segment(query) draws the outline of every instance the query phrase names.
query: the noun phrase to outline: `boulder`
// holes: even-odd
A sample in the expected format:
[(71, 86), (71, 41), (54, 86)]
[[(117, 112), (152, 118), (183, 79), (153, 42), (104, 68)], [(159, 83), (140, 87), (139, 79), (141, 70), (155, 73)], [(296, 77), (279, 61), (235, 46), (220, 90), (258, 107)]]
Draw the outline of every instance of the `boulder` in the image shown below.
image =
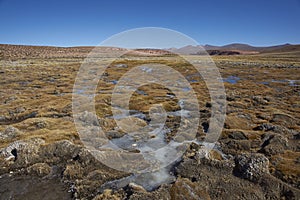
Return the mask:
[(44, 120), (37, 120), (39, 121), (35, 121), (34, 124), (37, 129), (42, 129), (47, 127), (48, 125), (46, 121)]
[(240, 140), (244, 140), (248, 139), (245, 134), (241, 131), (233, 131), (229, 133), (228, 136), (230, 139)]
[(35, 138), (32, 139), (15, 141), (5, 148), (1, 149), (0, 150), (0, 157), (2, 157), (6, 160), (9, 161), (13, 161), (15, 162), (10, 164), (14, 164), (16, 168), (23, 167), (28, 166), (28, 165), (36, 163), (38, 160), (38, 152), (40, 145), (45, 143), (45, 141), (41, 139)]
[(253, 153), (254, 154), (246, 154), (238, 155), (235, 159), (235, 163), (236, 165), (234, 169), (234, 174), (242, 178), (249, 180), (253, 182), (257, 182), (261, 179), (262, 175), (269, 172), (269, 161), (265, 156), (261, 154), (257, 154)]
[(0, 131), (0, 140), (10, 140), (15, 138), (21, 134), (21, 131), (18, 129), (12, 126), (8, 126), (4, 131), (2, 134)]
[(257, 126), (252, 130), (267, 131), (274, 131), (276, 128), (277, 127), (269, 123), (264, 123), (262, 124)]
[(288, 147), (288, 140), (284, 136), (277, 134), (265, 134), (263, 138), (263, 143), (259, 152), (263, 153), (268, 156), (279, 154), (284, 152)]
[(281, 125), (285, 127), (293, 127), (297, 124), (297, 120), (292, 116), (288, 114), (284, 113), (275, 113), (274, 115), (273, 113), (273, 117), (271, 121), (271, 122)]

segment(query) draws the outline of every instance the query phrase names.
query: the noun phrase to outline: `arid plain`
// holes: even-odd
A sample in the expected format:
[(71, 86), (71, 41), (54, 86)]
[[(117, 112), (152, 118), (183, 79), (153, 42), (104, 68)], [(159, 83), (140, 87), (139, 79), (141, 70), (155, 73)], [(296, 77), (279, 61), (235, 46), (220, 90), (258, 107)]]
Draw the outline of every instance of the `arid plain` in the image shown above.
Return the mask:
[[(300, 199), (300, 47), (296, 46), (248, 54), (226, 55), (219, 54), (211, 56), (222, 76), (226, 92), (227, 107), (224, 127), (214, 149), (204, 157), (199, 156), (200, 143), (191, 143), (183, 157), (171, 167), (170, 172), (175, 178), (152, 189), (148, 190), (126, 179), (130, 174), (109, 168), (97, 160), (84, 148), (73, 122), (72, 107), (72, 95), (74, 82), (80, 65), (93, 47), (74, 47), (70, 48), (4, 45), (0, 45), (0, 199), (69, 199), (183, 199), (257, 199)], [(201, 117), (196, 137), (199, 142), (205, 137), (211, 111), (211, 103), (205, 83), (192, 67), (172, 54), (165, 54), (165, 51), (151, 50), (138, 50), (115, 61), (106, 69), (105, 76), (99, 81), (95, 96), (95, 106), (98, 119), (109, 139), (119, 138), (127, 134), (120, 130), (115, 130), (116, 124), (112, 117), (111, 104), (111, 93), (116, 83), (121, 76), (133, 67), (144, 64), (143, 58), (147, 56), (147, 62), (166, 64), (183, 74), (194, 89), (198, 98)], [(151, 84), (139, 88), (133, 95), (130, 101), (130, 109), (137, 123), (147, 125), (149, 121), (149, 108), (154, 104), (161, 103), (167, 112), (177, 112), (180, 108), (176, 96), (166, 88), (158, 84)], [(166, 141), (172, 140), (176, 132), (181, 116), (174, 115), (167, 118), (166, 125), (170, 131), (165, 136)], [(101, 53), (109, 58), (108, 52), (117, 49), (104, 47)], [(187, 55), (193, 60), (202, 55)]]

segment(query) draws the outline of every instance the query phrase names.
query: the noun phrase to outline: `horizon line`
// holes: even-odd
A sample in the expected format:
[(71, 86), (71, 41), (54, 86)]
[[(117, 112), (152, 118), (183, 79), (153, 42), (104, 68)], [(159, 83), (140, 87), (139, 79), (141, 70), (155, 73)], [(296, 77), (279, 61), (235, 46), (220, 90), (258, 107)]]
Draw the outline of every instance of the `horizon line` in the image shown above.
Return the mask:
[[(262, 45), (254, 45), (247, 43), (243, 43), (236, 42), (232, 43), (229, 43), (221, 45), (206, 44), (190, 45), (186, 45), (178, 48), (174, 47), (154, 48), (156, 47), (142, 47), (132, 48), (133, 49), (143, 48), (146, 49), (158, 49), (175, 48), (177, 49), (189, 46), (195, 46), (193, 47), (199, 46), (203, 46), (201, 47), (207, 46), (222, 47), (230, 45), (237, 45), (235, 44), (242, 45), (248, 45), (252, 47), (272, 47), (286, 45), (300, 45), (300, 44), (292, 43), (287, 42), (287, 43), (276, 44), (268, 45), (260, 46)], [(47, 44), (30, 44), (20, 43), (22, 44), (14, 43), (0, 43), (0, 45), (7, 45), (24, 46), (28, 46), (45, 47), (49, 47), (66, 48), (70, 48), (89, 47), (107, 47), (122, 48), (126, 48), (126, 47), (109, 46), (93, 45), (82, 45), (66, 46), (62, 46)], [(129, 49), (131, 49), (131, 48), (127, 48)]]

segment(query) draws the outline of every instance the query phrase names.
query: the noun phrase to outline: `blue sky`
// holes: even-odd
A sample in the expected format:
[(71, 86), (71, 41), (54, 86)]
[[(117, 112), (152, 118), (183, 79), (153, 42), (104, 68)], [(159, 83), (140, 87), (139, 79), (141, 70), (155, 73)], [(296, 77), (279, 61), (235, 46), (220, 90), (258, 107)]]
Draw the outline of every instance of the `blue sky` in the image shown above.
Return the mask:
[(188, 0), (184, 1), (166, 0), (123, 0), (118, 1), (114, 0), (80, 0), (65, 1), (61, 0), (0, 0), (0, 43), (13, 44), (20, 44), (66, 46), (96, 45), (110, 36), (129, 29), (144, 27), (162, 27), (172, 29), (183, 33), (191, 37), (201, 44), (222, 45), (238, 42), (251, 44), (256, 46), (273, 45), (287, 43), (300, 44), (300, 0), (254, 0), (250, 1), (236, 0)]

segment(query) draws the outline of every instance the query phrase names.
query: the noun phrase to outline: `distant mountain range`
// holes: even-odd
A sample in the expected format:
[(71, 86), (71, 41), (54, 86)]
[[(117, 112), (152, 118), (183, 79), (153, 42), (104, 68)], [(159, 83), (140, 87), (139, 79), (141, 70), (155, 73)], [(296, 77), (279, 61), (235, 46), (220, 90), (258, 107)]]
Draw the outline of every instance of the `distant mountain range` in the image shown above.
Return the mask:
[[(200, 55), (202, 54), (207, 55), (207, 53), (211, 55), (225, 55), (248, 54), (271, 53), (276, 53), (295, 52), (300, 53), (300, 45), (296, 45), (286, 44), (274, 46), (264, 47), (256, 47), (245, 44), (235, 43), (230, 45), (220, 46), (205, 45), (203, 46), (191, 46), (191, 45), (180, 48), (158, 49), (151, 49), (147, 48), (141, 49), (136, 49), (131, 51), (126, 54), (130, 55), (147, 56), (152, 56), (169, 55), (173, 53), (179, 54), (194, 55)], [(19, 58), (53, 58), (64, 57), (83, 58), (87, 56), (89, 52), (93, 50), (94, 46), (68, 47), (40, 46), (22, 45), (16, 45), (0, 44), (0, 59)], [(105, 55), (109, 55), (113, 51), (124, 51), (124, 49), (115, 47), (101, 47), (97, 49), (98, 53)]]
[(196, 55), (199, 54), (203, 54), (206, 50), (209, 54), (214, 55), (224, 55), (245, 54), (251, 54), (264, 53), (281, 52), (296, 51), (300, 51), (300, 45), (285, 44), (281, 45), (272, 46), (264, 47), (257, 47), (246, 44), (236, 43), (235, 43), (227, 45), (221, 46), (203, 45), (205, 46), (200, 45), (196, 46), (189, 45), (181, 48), (171, 48), (166, 50), (168, 50), (175, 53), (182, 54), (186, 54), (190, 55), (192, 54)]

